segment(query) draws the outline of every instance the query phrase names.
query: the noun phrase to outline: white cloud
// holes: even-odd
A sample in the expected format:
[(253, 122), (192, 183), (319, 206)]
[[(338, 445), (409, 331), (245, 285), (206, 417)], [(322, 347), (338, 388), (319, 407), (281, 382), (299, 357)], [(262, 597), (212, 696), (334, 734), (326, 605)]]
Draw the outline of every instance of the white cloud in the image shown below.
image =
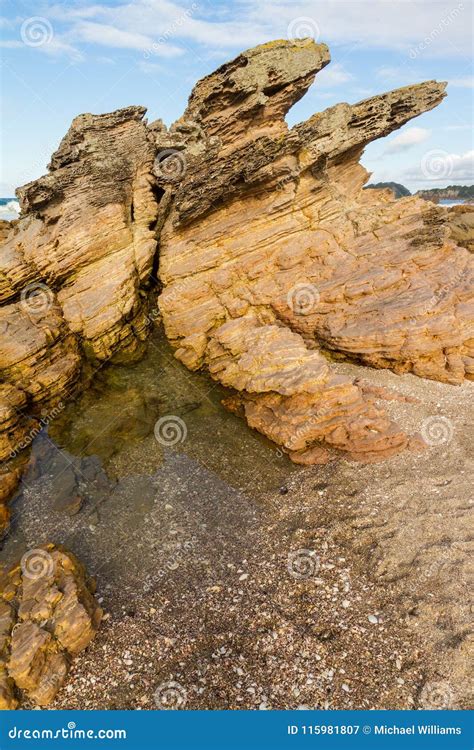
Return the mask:
[[(192, 43), (207, 47), (207, 51), (223, 49), (237, 51), (271, 39), (287, 37), (292, 28), (299, 28), (298, 20), (309, 19), (309, 27), (321, 41), (361, 48), (398, 50), (406, 56), (407, 68), (392, 71), (394, 76), (402, 75), (405, 83), (407, 73), (415, 61), (430, 57), (470, 57), (472, 52), (470, 28), (471, 4), (456, 0), (448, 7), (436, 0), (342, 0), (330, 3), (325, 0), (246, 0), (239, 0), (219, 7), (218, 3), (202, 3), (197, 0), (117, 0), (111, 5), (95, 3), (71, 6), (65, 3), (42, 7), (42, 13), (55, 22), (55, 35), (58, 39), (57, 52), (72, 54), (68, 46), (82, 41), (104, 46), (139, 50), (157, 43), (159, 56), (171, 57)], [(333, 73), (337, 84), (347, 72)], [(390, 67), (380, 71), (380, 76), (390, 77)]]
[(316, 89), (319, 88), (329, 89), (347, 82), (354, 78), (339, 62), (326, 67), (319, 72), (316, 77)]
[(472, 182), (474, 179), (474, 149), (463, 154), (450, 153), (440, 150), (433, 150), (424, 154), (418, 165), (405, 170), (403, 178), (409, 182), (422, 182), (425, 186), (431, 183), (442, 182), (446, 184), (461, 182)]
[(265, 18), (269, 28), (279, 25), (280, 35), (288, 23), (300, 17), (312, 18), (319, 28), (321, 41), (349, 44), (357, 43), (364, 48), (383, 48), (406, 52), (409, 65), (417, 58), (444, 56), (470, 58), (472, 54), (471, 27), (471, 5), (465, 0), (453, 0), (452, 6), (436, 0), (346, 0), (331, 3), (326, 0), (262, 0), (257, 4), (252, 0), (242, 0), (242, 5), (257, 24), (262, 25)]
[(412, 127), (404, 130), (392, 139), (390, 141), (385, 149), (385, 153), (397, 153), (408, 149), (413, 146), (421, 143), (427, 140), (431, 134), (431, 131), (424, 128), (416, 127)]
[[(162, 49), (172, 42), (185, 45), (186, 40), (218, 48), (225, 47), (240, 48), (257, 44), (270, 38), (263, 29), (261, 24), (256, 24), (244, 17), (238, 18), (240, 8), (232, 8), (234, 15), (232, 19), (227, 12), (227, 20), (223, 21), (208, 18), (204, 20), (198, 16), (204, 12), (199, 3), (189, 0), (186, 4), (180, 5), (169, 0), (132, 0), (112, 7), (103, 5), (77, 9), (71, 14), (69, 10), (65, 11), (63, 18), (76, 26), (82, 17), (86, 18), (95, 17), (96, 22), (130, 35), (145, 36)], [(94, 41), (100, 44), (100, 39), (95, 37)], [(109, 40), (113, 41), (110, 31)], [(167, 55), (161, 51), (157, 54)]]
[(387, 66), (382, 66), (375, 71), (376, 77), (382, 80), (386, 81), (390, 81), (399, 80), (404, 77), (405, 70), (399, 67)]
[(22, 41), (17, 39), (13, 40), (0, 40), (0, 47), (11, 49), (30, 49), (48, 55), (58, 57), (64, 55), (70, 57), (73, 61), (77, 62), (83, 59), (83, 55), (81, 51), (58, 36), (55, 36), (44, 43), (32, 46), (27, 45)]
[(139, 69), (146, 74), (155, 74), (163, 72), (163, 67), (156, 63), (152, 63), (145, 60), (139, 60), (138, 65)]
[(474, 88), (474, 76), (464, 76), (466, 77), (457, 78), (449, 80), (449, 85), (451, 86), (463, 88)]
[(154, 54), (166, 57), (172, 57), (181, 54), (182, 51), (177, 47), (165, 44), (156, 44), (156, 49), (153, 48), (154, 43), (153, 38), (139, 33), (119, 29), (109, 25), (87, 21), (88, 22), (82, 22), (76, 27), (75, 32), (76, 36), (83, 41), (94, 43), (104, 46), (116, 48), (133, 49), (143, 51), (154, 49)]
[(452, 131), (462, 131), (467, 130), (471, 131), (472, 129), (472, 125), (470, 124), (461, 124), (459, 125), (452, 125), (444, 126), (443, 130)]

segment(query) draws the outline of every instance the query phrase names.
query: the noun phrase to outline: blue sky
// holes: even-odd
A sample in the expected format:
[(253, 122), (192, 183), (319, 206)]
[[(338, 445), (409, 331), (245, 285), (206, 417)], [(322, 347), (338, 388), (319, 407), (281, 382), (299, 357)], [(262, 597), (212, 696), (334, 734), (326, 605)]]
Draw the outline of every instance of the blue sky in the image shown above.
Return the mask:
[(75, 115), (84, 112), (103, 113), (131, 104), (145, 104), (150, 120), (160, 117), (169, 125), (181, 115), (194, 82), (246, 48), (271, 39), (310, 36), (329, 45), (333, 62), (317, 76), (314, 86), (287, 116), (290, 126), (340, 101), (354, 102), (397, 87), (433, 78), (448, 81), (448, 98), (435, 110), (419, 117), (391, 136), (369, 145), (362, 160), (376, 180), (395, 180), (414, 190), (424, 187), (441, 187), (452, 183), (473, 184), (473, 141), (472, 0), (311, 0), (228, 0), (219, 3), (206, 0), (112, 0), (103, 3), (92, 0), (60, 0), (51, 3), (31, 0), (1, 0), (2, 171), (0, 177), (0, 196), (12, 196), (14, 188), (45, 173), (48, 160)]

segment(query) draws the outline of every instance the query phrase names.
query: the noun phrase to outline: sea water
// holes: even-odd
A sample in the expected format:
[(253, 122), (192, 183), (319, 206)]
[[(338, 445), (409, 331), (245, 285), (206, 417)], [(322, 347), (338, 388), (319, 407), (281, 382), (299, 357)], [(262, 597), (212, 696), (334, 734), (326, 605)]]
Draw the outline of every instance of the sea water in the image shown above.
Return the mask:
[(13, 220), (18, 218), (20, 210), (19, 204), (17, 200), (13, 198), (0, 198), (0, 219), (5, 220)]

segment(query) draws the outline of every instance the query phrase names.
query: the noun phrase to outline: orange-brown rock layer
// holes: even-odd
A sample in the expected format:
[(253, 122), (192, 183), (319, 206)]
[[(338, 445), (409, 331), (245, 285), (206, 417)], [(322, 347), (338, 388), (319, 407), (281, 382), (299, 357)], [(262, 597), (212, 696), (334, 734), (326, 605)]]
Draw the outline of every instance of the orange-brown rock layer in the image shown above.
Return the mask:
[(20, 434), (24, 434), (25, 411), (38, 412), (39, 407), (52, 406), (72, 392), (80, 376), (83, 362), (90, 361), (95, 367), (108, 360), (121, 361), (137, 356), (142, 350), (148, 327), (145, 294), (156, 252), (155, 226), (158, 214), (158, 199), (155, 193), (156, 180), (152, 173), (156, 145), (143, 119), (145, 108), (131, 107), (106, 115), (81, 115), (74, 120), (69, 131), (52, 157), (49, 174), (17, 190), (22, 213), (7, 235), (2, 226), (3, 243), (0, 259), (0, 384), (0, 411), (5, 414), (8, 436), (0, 438), (0, 460), (18, 448)]
[[(147, 294), (159, 244), (160, 307), (166, 331), (179, 359), (191, 369), (207, 368), (213, 377), (238, 392), (238, 402), (249, 423), (286, 448), (298, 461), (320, 460), (329, 447), (370, 461), (405, 448), (409, 439), (375, 407), (369, 393), (338, 375), (327, 359), (334, 355), (456, 384), (474, 376), (473, 256), (468, 250), (469, 215), (452, 213), (414, 196), (396, 201), (390, 191), (362, 189), (369, 175), (358, 162), (365, 146), (442, 102), (445, 84), (431, 81), (398, 89), (355, 104), (338, 104), (289, 129), (283, 117), (330, 59), (326, 45), (307, 40), (279, 40), (246, 51), (196, 84), (184, 115), (168, 131), (160, 121), (146, 125), (142, 107), (131, 107), (106, 115), (77, 117), (53, 158), (48, 175), (18, 190), (23, 214), (6, 237), (3, 224), (0, 277), (0, 459), (12, 454), (27, 429), (27, 415), (66, 397), (76, 387), (87, 360), (97, 367), (108, 360), (123, 361), (139, 355), (148, 330)], [(311, 423), (301, 440), (302, 424)]]
[(204, 150), (190, 155), (160, 239), (160, 274), (164, 288), (159, 301), (165, 328), (180, 360), (192, 369), (207, 367), (213, 377), (242, 394), (228, 403), (243, 413), (250, 424), (281, 445), (299, 462), (322, 461), (321, 445), (339, 450), (357, 459), (376, 460), (407, 447), (409, 440), (358, 386), (338, 377), (319, 352), (337, 352), (366, 364), (455, 383), (474, 375), (473, 287), (474, 265), (467, 250), (455, 244), (445, 211), (414, 197), (396, 201), (389, 191), (362, 191), (368, 175), (358, 162), (366, 143), (386, 135), (443, 100), (445, 84), (433, 81), (392, 91), (354, 105), (338, 104), (289, 130), (283, 117), (328, 60), (327, 47), (306, 41), (265, 44), (244, 54), (195, 86), (186, 114), (200, 127)]
[(20, 563), (8, 571), (2, 573), (0, 581), (0, 709), (16, 709), (23, 698), (42, 706), (51, 702), (65, 679), (71, 659), (86, 647), (95, 635), (101, 620), (102, 612), (94, 597), (94, 583), (87, 576), (84, 568), (74, 555), (51, 544), (25, 552)]
[(474, 205), (465, 204), (450, 206), (449, 213), (449, 219), (448, 219), (451, 236), (458, 246), (463, 246), (474, 254)]

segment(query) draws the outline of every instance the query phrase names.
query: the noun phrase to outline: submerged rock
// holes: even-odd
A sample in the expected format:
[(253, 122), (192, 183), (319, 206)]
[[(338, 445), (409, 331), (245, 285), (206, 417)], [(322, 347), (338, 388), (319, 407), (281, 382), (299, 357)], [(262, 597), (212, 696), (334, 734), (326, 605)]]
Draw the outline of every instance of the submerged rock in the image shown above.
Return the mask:
[(365, 146), (442, 102), (445, 84), (431, 81), (398, 89), (355, 104), (338, 104), (289, 129), (283, 117), (330, 59), (327, 46), (309, 40), (273, 41), (243, 53), (196, 84), (183, 117), (167, 131), (160, 120), (147, 125), (142, 107), (131, 107), (106, 115), (78, 116), (51, 161), (50, 174), (18, 190), (23, 213), (4, 242), (0, 294), (0, 378), (16, 392), (3, 396), (6, 437), (0, 445), (4, 458), (26, 428), (18, 411), (11, 410), (11, 398), (23, 398), (29, 411), (69, 394), (87, 370), (83, 362), (123, 361), (139, 355), (151, 321), (146, 309), (149, 283), (158, 266), (156, 254), (159, 239), (160, 313), (177, 358), (191, 369), (206, 368), (213, 378), (236, 391), (227, 404), (246, 418), (249, 424), (283, 447), (299, 463), (326, 461), (336, 450), (358, 460), (378, 460), (411, 446), (410, 439), (357, 383), (337, 374), (334, 356), (456, 384), (474, 376), (473, 261), (462, 230), (451, 229), (453, 214), (414, 196), (395, 200), (390, 190), (362, 190), (369, 175), (358, 162)]
[(54, 545), (50, 544), (25, 552), (20, 563), (1, 575), (0, 618), (0, 709), (16, 709), (22, 698), (42, 706), (51, 702), (65, 679), (71, 659), (86, 647), (96, 634), (102, 617), (102, 611), (94, 597), (94, 583), (87, 575), (83, 566), (71, 553)]

